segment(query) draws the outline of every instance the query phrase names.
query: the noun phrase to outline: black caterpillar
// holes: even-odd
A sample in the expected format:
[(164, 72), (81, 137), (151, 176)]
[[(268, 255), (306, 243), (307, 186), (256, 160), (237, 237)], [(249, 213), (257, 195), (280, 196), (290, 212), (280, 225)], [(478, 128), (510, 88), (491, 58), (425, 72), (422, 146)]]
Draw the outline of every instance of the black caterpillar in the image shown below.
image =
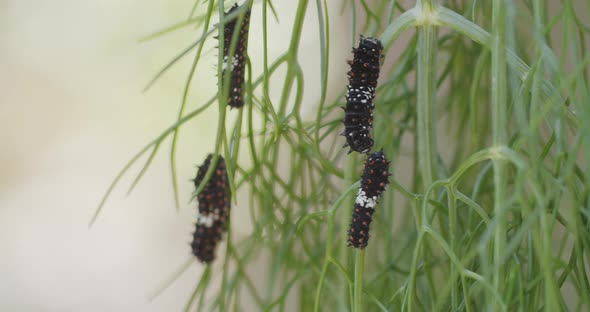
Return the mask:
[(346, 96), (347, 104), (344, 108), (345, 112), (345, 117), (343, 121), (345, 129), (341, 135), (345, 136), (347, 142), (344, 147), (350, 146), (349, 154), (353, 151), (361, 153), (368, 153), (373, 145), (372, 132), (373, 110), (374, 106), (373, 101), (378, 80), (383, 47), (380, 41), (375, 38), (366, 38), (361, 36), (358, 48), (353, 48), (354, 55), (353, 60), (348, 62), (352, 69), (348, 73), (349, 84)]
[[(241, 108), (244, 104), (244, 100), (245, 62), (247, 58), (247, 51), (248, 35), (250, 16), (250, 9), (248, 8), (244, 14), (241, 25), (237, 26), (238, 16), (227, 22), (224, 27), (223, 58), (222, 81), (225, 81), (225, 75), (228, 70), (231, 72), (229, 80), (229, 92), (227, 100), (227, 104), (233, 108)], [(240, 29), (233, 57), (230, 61), (229, 52), (233, 35), (236, 29)], [(224, 14), (227, 16), (240, 8), (236, 3)]]
[(368, 245), (370, 224), (377, 202), (388, 183), (389, 171), (389, 166), (390, 162), (386, 159), (382, 151), (369, 155), (365, 162), (364, 171), (362, 177), (361, 185), (357, 194), (348, 235), (348, 243), (355, 248), (364, 248)]
[[(199, 204), (199, 214), (196, 225), (196, 229), (193, 235), (193, 240), (191, 244), (192, 252), (200, 262), (209, 263), (215, 259), (215, 248), (218, 242), (221, 241), (223, 234), (226, 230), (229, 218), (231, 197), (226, 169), (224, 159), (218, 155), (217, 165), (211, 177), (201, 192), (197, 196)], [(197, 188), (203, 180), (210, 165), (213, 155), (209, 154), (204, 163), (200, 166), (196, 177), (194, 183)]]

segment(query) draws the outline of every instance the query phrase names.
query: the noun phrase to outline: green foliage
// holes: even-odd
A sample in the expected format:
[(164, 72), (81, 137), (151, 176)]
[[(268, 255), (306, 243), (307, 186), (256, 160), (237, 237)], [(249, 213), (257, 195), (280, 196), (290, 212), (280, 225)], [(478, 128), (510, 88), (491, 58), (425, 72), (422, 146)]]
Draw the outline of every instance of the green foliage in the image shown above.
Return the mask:
[[(225, 89), (193, 112), (184, 112), (189, 88), (205, 41), (218, 31), (211, 19), (225, 10), (220, 2), (206, 1), (203, 16), (194, 16), (201, 5), (197, 0), (189, 19), (145, 39), (196, 24), (202, 36), (178, 57), (194, 55), (177, 122), (137, 154), (117, 177), (106, 196), (139, 156), (150, 153), (137, 182), (166, 138), (172, 137), (170, 161), (176, 191), (175, 144), (180, 126), (206, 109), (219, 108), (217, 140), (210, 150), (222, 154), (226, 160), (233, 192), (246, 190), (249, 199), (239, 207), (249, 207), (253, 229), (245, 238), (228, 235), (216, 264), (207, 268), (187, 305), (186, 311), (241, 310), (243, 302), (252, 301), (259, 311), (357, 311), (587, 311), (590, 307), (589, 257), (590, 253), (589, 217), (590, 101), (586, 40), (590, 27), (578, 14), (580, 7), (587, 15), (590, 5), (587, 1), (557, 0), (553, 11), (546, 0), (506, 1), (444, 1), (418, 0), (413, 8), (404, 8), (399, 2), (388, 0), (343, 1), (352, 22), (355, 41), (359, 34), (382, 38), (387, 65), (382, 70), (375, 104), (375, 148), (383, 148), (394, 167), (391, 183), (376, 210), (369, 246), (362, 253), (346, 246), (346, 234), (363, 159), (340, 148), (345, 141), (336, 135), (342, 131), (341, 120), (345, 86), (331, 103), (327, 98), (328, 62), (345, 64), (345, 60), (329, 60), (330, 39), (329, 20), (342, 12), (328, 11), (327, 1), (299, 0), (290, 36), (290, 46), (278, 59), (268, 59), (267, 21), (281, 1), (250, 3), (263, 23), (264, 67), (261, 76), (247, 78), (247, 101), (235, 122), (226, 120)], [(298, 51), (303, 20), (306, 15), (318, 16), (322, 90), (315, 117), (301, 114), (304, 76)], [(411, 36), (398, 59), (387, 58), (387, 52), (402, 33)], [(408, 178), (395, 174), (401, 163), (413, 166), (413, 175)], [(220, 288), (211, 287), (212, 275), (222, 270)], [(278, 99), (270, 97), (270, 80), (281, 94)], [(282, 81), (275, 78), (279, 69), (287, 70)]]

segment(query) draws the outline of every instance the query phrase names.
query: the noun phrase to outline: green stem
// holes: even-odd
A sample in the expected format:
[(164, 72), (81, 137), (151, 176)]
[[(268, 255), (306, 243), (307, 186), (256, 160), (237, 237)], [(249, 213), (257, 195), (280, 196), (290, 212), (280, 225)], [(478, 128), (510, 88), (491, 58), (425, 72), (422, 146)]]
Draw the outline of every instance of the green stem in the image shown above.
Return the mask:
[[(408, 283), (409, 283), (408, 287), (407, 298), (406, 297), (407, 303), (407, 311), (411, 312), (414, 311), (414, 303), (415, 291), (417, 279), (417, 271), (420, 264), (418, 259), (420, 255), (420, 251), (424, 232), (419, 228), (418, 236), (416, 240), (416, 247), (413, 252), (410, 274)], [(415, 206), (418, 207), (418, 203), (416, 201)]]
[[(358, 174), (356, 169), (358, 166), (358, 161), (357, 157), (353, 155), (348, 155), (351, 156), (346, 158), (344, 168), (344, 176), (343, 185), (352, 185), (358, 178)], [(342, 205), (342, 209), (340, 209), (340, 228), (344, 229), (348, 229), (348, 225), (350, 224), (352, 212), (354, 208), (355, 193), (351, 193), (346, 196), (346, 201)], [(343, 236), (339, 247), (338, 260), (343, 266), (348, 268), (350, 263), (350, 255), (347, 241), (345, 236)], [(347, 286), (343, 283), (338, 287), (337, 293), (341, 294), (345, 291)]]
[[(181, 104), (177, 117), (177, 121), (183, 117), (192, 80), (204, 46), (205, 39), (199, 45), (191, 67), (184, 87)], [(179, 133), (179, 129), (174, 129), (170, 153), (170, 165), (175, 205), (177, 212), (178, 212), (180, 205), (179, 203), (178, 186), (176, 170), (176, 145)], [(206, 18), (203, 28), (202, 37), (206, 38), (205, 35), (207, 32), (214, 7), (214, 1), (209, 1)]]
[[(459, 256), (456, 250), (455, 243), (456, 245), (456, 231), (457, 215), (455, 191), (453, 187), (450, 184), (447, 188), (447, 192), (449, 213), (449, 239), (451, 251)], [(459, 305), (458, 300), (459, 292), (458, 285), (455, 281), (456, 271), (455, 265), (450, 261), (450, 272), (449, 276), (453, 279), (451, 282), (451, 306), (453, 311), (456, 311)], [(467, 301), (467, 298), (464, 299)]]
[[(316, 296), (314, 306), (314, 311), (319, 311), (321, 295), (322, 288), (324, 284), (326, 278), (327, 270), (332, 258), (332, 247), (334, 230), (334, 226), (335, 212), (337, 208), (342, 206), (343, 202), (350, 202), (348, 199), (354, 192), (359, 187), (359, 183), (351, 183), (351, 185), (334, 203), (327, 214), (328, 218), (328, 229), (326, 243), (326, 250), (324, 258), (324, 264), (323, 264), (319, 282), (316, 291)], [(304, 223), (302, 221), (299, 226)], [(339, 290), (337, 293), (341, 293)]]
[[(433, 22), (433, 10), (438, 8), (437, 3), (429, 0), (417, 0), (414, 9), (416, 24), (421, 26), (418, 29), (418, 44), (417, 51), (418, 55), (417, 74), (417, 90), (416, 121), (418, 148), (417, 154), (423, 188), (426, 189), (431, 185), (434, 179), (433, 166), (435, 140), (434, 138), (432, 114), (435, 106), (436, 78), (437, 29)], [(409, 284), (408, 293), (408, 310), (412, 312), (414, 300), (416, 283), (416, 268), (412, 267)], [(421, 243), (423, 219), (416, 215), (418, 236), (419, 238), (414, 253), (413, 261), (416, 266), (418, 258), (422, 252), (423, 247)], [(427, 278), (430, 289), (434, 289), (430, 283), (431, 279)], [(425, 274), (429, 276), (428, 268), (424, 267)], [(431, 300), (434, 300), (435, 294), (431, 293)], [(426, 195), (423, 201), (429, 201)]]
[[(322, 3), (318, 0), (316, 2), (319, 26), (320, 48), (320, 57), (321, 65), (320, 69), (321, 81), (321, 94), (316, 116), (316, 124), (321, 124), (321, 120), (322, 114), (326, 100), (326, 95), (328, 87), (328, 78), (329, 60), (330, 46), (329, 33), (330, 35), (329, 21), (328, 6), (325, 0), (323, 2), (323, 10), (322, 7)], [(320, 127), (316, 127), (314, 134), (315, 143), (319, 144), (320, 131)]]
[(365, 256), (364, 249), (356, 249), (355, 273), (354, 271), (355, 277), (353, 286), (354, 288), (354, 305), (353, 312), (362, 312), (362, 298), (363, 284), (364, 262)]
[(290, 93), (293, 82), (297, 71), (299, 71), (298, 56), (298, 50), (301, 37), (304, 18), (307, 11), (308, 0), (301, 0), (298, 5), (294, 24), (292, 30), (292, 34), (288, 51), (289, 55), (289, 59), (286, 77), (284, 87), (281, 96), (279, 111), (279, 118), (283, 118), (285, 114)]
[(416, 7), (421, 9), (421, 18), (424, 22), (418, 31), (418, 42), (417, 55), (418, 59), (417, 68), (417, 119), (418, 141), (418, 159), (422, 177), (423, 187), (426, 188), (431, 184), (434, 178), (433, 165), (435, 140), (433, 128), (433, 111), (435, 106), (436, 78), (437, 28), (428, 22), (428, 18), (431, 14), (432, 5), (430, 1), (418, 1)]
[[(277, 171), (279, 156), (281, 148), (283, 127), (282, 123), (285, 122), (285, 115), (290, 97), (291, 92), (295, 79), (301, 75), (301, 72), (298, 61), (298, 50), (301, 37), (304, 18), (307, 11), (308, 0), (301, 0), (298, 5), (292, 30), (292, 34), (287, 56), (287, 71), (284, 82), (281, 96), (279, 104), (278, 119), (275, 124), (276, 130), (274, 134), (275, 138), (269, 156), (270, 161), (269, 166), (273, 171)], [(270, 300), (277, 280), (277, 270), (281, 269), (278, 264), (281, 258), (276, 257), (269, 269), (269, 278), (266, 297)], [(297, 98), (300, 102), (302, 90), (302, 85), (298, 85), (297, 94)], [(291, 218), (289, 211), (284, 218)], [(271, 247), (271, 252), (276, 253), (275, 247)], [(294, 107), (293, 114), (296, 115), (298, 113)], [(274, 189), (270, 188), (269, 191), (274, 193)], [(296, 108), (299, 103), (295, 103)]]
[(381, 36), (381, 40), (386, 50), (388, 49), (393, 42), (398, 37), (407, 29), (416, 25), (416, 13), (420, 11), (416, 8), (413, 8), (399, 15), (385, 30)]
[[(436, 14), (432, 16), (433, 22), (438, 25), (450, 27), (470, 38), (472, 40), (479, 43), (484, 46), (492, 49), (493, 41), (492, 36), (479, 26), (466, 19), (457, 13), (451, 10), (441, 6), (437, 10)], [(532, 69), (511, 50), (506, 50), (507, 58), (507, 62), (516, 73), (522, 81), (525, 81)], [(548, 80), (543, 80), (541, 90), (541, 101), (556, 105), (563, 103), (563, 99), (556, 88)], [(577, 119), (570, 119), (570, 121), (577, 125)]]
[[(491, 67), (491, 90), (493, 90), (491, 97), (492, 107), (492, 141), (494, 146), (505, 146), (507, 142), (507, 105), (506, 107), (507, 96), (506, 83), (507, 79), (506, 66), (507, 68), (506, 53), (506, 0), (494, 0), (492, 11), (492, 41), (491, 52), (492, 56)], [(504, 268), (501, 260), (505, 253), (506, 237), (506, 222), (504, 216), (505, 188), (506, 178), (506, 170), (505, 161), (500, 159), (493, 159), (494, 181), (494, 214), (497, 221), (494, 233), (493, 266), (493, 284), (498, 293), (502, 294), (504, 287)]]
[[(435, 175), (433, 171), (434, 155), (435, 144), (433, 113), (435, 105), (436, 82), (437, 26), (433, 24), (433, 10), (439, 8), (434, 2), (429, 0), (419, 1), (416, 4), (416, 19), (421, 26), (418, 29), (417, 66), (417, 121), (418, 163), (421, 169), (420, 171), (423, 188), (428, 190), (434, 179)], [(424, 261), (424, 269), (431, 294), (430, 299), (432, 307), (436, 297), (432, 276), (428, 266), (429, 259)], [(419, 221), (421, 226), (416, 229), (420, 232), (423, 224), (425, 215), (423, 213)], [(417, 255), (420, 255), (423, 246), (419, 244), (416, 247)], [(426, 203), (429, 198), (427, 194), (423, 199)], [(415, 298), (410, 296), (409, 301), (412, 302)], [(413, 294), (414, 289), (410, 289), (410, 293)], [(428, 253), (428, 248), (423, 252)], [(425, 258), (429, 258), (426, 253)], [(415, 287), (414, 283), (411, 287)]]

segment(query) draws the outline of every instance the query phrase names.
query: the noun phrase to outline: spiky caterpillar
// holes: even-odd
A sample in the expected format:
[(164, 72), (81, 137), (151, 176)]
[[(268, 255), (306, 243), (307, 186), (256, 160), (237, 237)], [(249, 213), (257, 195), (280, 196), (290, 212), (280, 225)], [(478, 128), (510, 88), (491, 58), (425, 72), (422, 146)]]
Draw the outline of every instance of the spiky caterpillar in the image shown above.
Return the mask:
[[(238, 28), (238, 16), (227, 22), (224, 27), (223, 56), (222, 81), (225, 81), (225, 76), (228, 71), (230, 72), (229, 84), (229, 92), (227, 100), (227, 104), (233, 108), (241, 108), (244, 104), (244, 98), (245, 64), (247, 57), (247, 51), (248, 35), (250, 16), (250, 9), (248, 8), (245, 13), (241, 23)], [(235, 49), (232, 57), (229, 56), (230, 48), (234, 32), (237, 28), (239, 32)], [(227, 16), (240, 8), (236, 3), (223, 15)]]
[(386, 159), (382, 151), (371, 154), (366, 160), (360, 187), (356, 198), (350, 226), (348, 233), (348, 243), (355, 248), (364, 248), (368, 245), (370, 224), (372, 220), (374, 209), (388, 182), (389, 172), (389, 166), (390, 162)]
[(349, 153), (353, 151), (361, 153), (368, 153), (373, 145), (372, 132), (373, 111), (374, 107), (373, 101), (378, 80), (383, 47), (380, 41), (375, 38), (366, 38), (361, 36), (358, 48), (353, 49), (354, 58), (347, 63), (352, 67), (348, 74), (349, 84), (346, 96), (347, 103), (344, 109), (345, 113), (345, 117), (343, 121), (345, 129), (341, 135), (345, 136), (347, 142), (344, 147), (350, 146)]
[[(224, 159), (220, 156), (218, 156), (217, 164), (211, 177), (201, 192), (197, 195), (199, 206), (199, 213), (193, 238), (191, 245), (193, 255), (195, 255), (199, 261), (206, 263), (212, 262), (215, 257), (215, 248), (218, 242), (221, 241), (223, 234), (226, 230), (230, 212), (230, 207), (231, 197), (229, 185)], [(203, 180), (210, 166), (213, 155), (209, 154), (204, 162), (199, 168), (196, 178), (194, 180), (195, 187), (198, 187)]]
[(346, 96), (347, 103), (344, 108), (345, 114), (343, 121), (345, 129), (341, 135), (345, 136), (347, 142), (344, 147), (350, 146), (349, 154), (353, 151), (361, 153), (369, 152), (373, 145), (372, 132), (373, 113), (374, 105), (372, 102), (375, 90), (371, 87), (350, 85), (349, 84)]

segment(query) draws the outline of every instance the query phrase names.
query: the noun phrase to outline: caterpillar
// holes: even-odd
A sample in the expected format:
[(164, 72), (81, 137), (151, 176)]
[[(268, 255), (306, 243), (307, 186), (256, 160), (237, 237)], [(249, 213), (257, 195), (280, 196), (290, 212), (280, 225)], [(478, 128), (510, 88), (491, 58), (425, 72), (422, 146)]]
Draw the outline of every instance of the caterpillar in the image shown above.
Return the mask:
[(356, 248), (364, 248), (368, 245), (370, 224), (378, 200), (384, 191), (388, 182), (390, 162), (386, 158), (382, 150), (369, 155), (366, 159), (360, 187), (356, 197), (354, 208), (348, 233), (348, 240), (349, 246)]
[[(197, 197), (199, 214), (195, 225), (196, 227), (191, 244), (192, 253), (200, 261), (204, 263), (211, 263), (215, 258), (215, 249), (218, 242), (221, 241), (223, 234), (227, 228), (227, 222), (229, 218), (231, 197), (226, 169), (224, 160), (222, 156), (218, 156), (217, 164), (211, 177)], [(209, 154), (204, 162), (199, 168), (194, 184), (197, 188), (203, 180), (210, 166), (213, 156)]]
[[(230, 72), (229, 84), (229, 92), (227, 100), (227, 104), (233, 108), (241, 108), (244, 104), (244, 100), (245, 62), (247, 58), (247, 49), (250, 14), (250, 9), (247, 8), (241, 23), (238, 28), (238, 15), (224, 25), (223, 56), (222, 79), (225, 83), (225, 76), (228, 71)], [(230, 60), (229, 52), (233, 35), (235, 30), (239, 30), (237, 41), (233, 55)], [(237, 11), (240, 7), (236, 3), (223, 15), (227, 16), (233, 12)]]
[(349, 154), (353, 151), (361, 153), (368, 153), (373, 145), (372, 132), (373, 111), (374, 107), (373, 101), (378, 80), (383, 47), (380, 41), (375, 38), (366, 38), (361, 36), (358, 48), (353, 48), (354, 59), (348, 62), (351, 68), (348, 74), (349, 84), (345, 98), (347, 102), (344, 108), (345, 114), (343, 121), (345, 128), (341, 135), (345, 137), (347, 142), (343, 147), (350, 147)]
[(383, 56), (382, 54), (383, 46), (379, 39), (370, 37), (365, 37), (361, 35), (358, 48), (353, 48), (353, 60), (348, 61), (348, 63), (351, 67), (351, 69), (348, 73), (349, 83), (352, 85), (363, 85), (369, 87), (376, 88), (380, 70), (380, 61)]

